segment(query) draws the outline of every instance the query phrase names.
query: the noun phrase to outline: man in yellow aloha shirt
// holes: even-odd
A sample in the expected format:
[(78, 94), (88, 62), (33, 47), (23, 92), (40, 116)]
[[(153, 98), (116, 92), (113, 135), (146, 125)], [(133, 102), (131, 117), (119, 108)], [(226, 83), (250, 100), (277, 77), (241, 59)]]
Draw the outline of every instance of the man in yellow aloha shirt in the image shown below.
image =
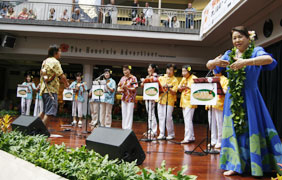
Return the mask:
[[(207, 109), (209, 109), (208, 115), (209, 117), (209, 123), (211, 126), (211, 146), (215, 146), (213, 147), (217, 149), (221, 148), (222, 135), (223, 117), (223, 111), (225, 95), (218, 95), (217, 97), (217, 101), (216, 105), (212, 106), (212, 113), (210, 113), (210, 108), (207, 107)], [(224, 94), (227, 92), (228, 84), (228, 79), (220, 72), (219, 74), (215, 74), (215, 77), (220, 78), (220, 83), (222, 87)]]
[[(175, 72), (176, 68), (174, 64), (168, 64), (166, 68), (166, 74), (163, 76), (159, 77), (159, 81), (165, 92), (169, 89), (168, 96), (167, 117), (166, 119), (165, 115), (166, 117), (166, 110), (167, 94), (161, 93), (159, 97), (158, 109), (159, 125), (160, 135), (159, 133), (158, 139), (161, 140), (165, 139), (170, 140), (175, 138), (174, 127), (172, 116), (174, 105), (177, 99), (177, 93), (178, 83), (177, 79), (174, 75), (174, 70)], [(165, 137), (165, 131), (167, 128), (167, 137)], [(165, 126), (166, 123), (166, 128)]]
[(61, 67), (61, 63), (57, 60), (60, 59), (61, 55), (61, 51), (57, 45), (53, 45), (49, 47), (48, 52), (48, 57), (47, 59), (43, 61), (41, 69), (41, 78), (40, 80), (42, 85), (40, 91), (40, 95), (42, 95), (43, 103), (43, 111), (39, 116), (42, 120), (45, 125), (52, 116), (56, 116), (58, 107), (58, 102), (57, 95), (59, 91), (60, 83), (60, 79), (61, 79), (67, 88), (69, 85)]
[(193, 142), (195, 141), (194, 131), (192, 122), (195, 109), (198, 106), (193, 105), (192, 106), (190, 102), (191, 92), (191, 86), (194, 82), (193, 78), (194, 79), (197, 78), (196, 76), (191, 73), (191, 66), (189, 65), (184, 65), (182, 68), (182, 75), (183, 77), (179, 85), (178, 89), (181, 93), (180, 107), (182, 107), (185, 126), (184, 140), (180, 142), (183, 144)]

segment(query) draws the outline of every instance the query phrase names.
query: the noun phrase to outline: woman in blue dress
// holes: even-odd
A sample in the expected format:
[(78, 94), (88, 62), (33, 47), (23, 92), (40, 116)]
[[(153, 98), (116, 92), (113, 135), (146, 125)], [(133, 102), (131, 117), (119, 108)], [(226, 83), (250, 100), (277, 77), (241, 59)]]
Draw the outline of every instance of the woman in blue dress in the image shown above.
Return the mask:
[[(220, 72), (224, 69), (228, 71), (229, 84), (228, 91), (225, 97), (224, 112), (224, 119), (222, 137), (222, 143), (220, 157), (220, 169), (226, 170), (223, 175), (230, 175), (246, 173), (250, 173), (254, 176), (263, 176), (263, 172), (270, 172), (275, 169), (281, 175), (280, 169), (277, 163), (282, 163), (282, 147), (281, 142), (258, 87), (257, 82), (261, 71), (266, 70), (272, 70), (276, 67), (277, 63), (263, 48), (254, 46), (254, 32), (249, 32), (244, 26), (239, 26), (232, 29), (232, 40), (234, 48), (226, 52), (223, 56), (219, 56), (213, 60), (210, 60), (207, 64), (208, 69), (215, 69), (215, 72)], [(235, 114), (239, 112), (240, 114)]]

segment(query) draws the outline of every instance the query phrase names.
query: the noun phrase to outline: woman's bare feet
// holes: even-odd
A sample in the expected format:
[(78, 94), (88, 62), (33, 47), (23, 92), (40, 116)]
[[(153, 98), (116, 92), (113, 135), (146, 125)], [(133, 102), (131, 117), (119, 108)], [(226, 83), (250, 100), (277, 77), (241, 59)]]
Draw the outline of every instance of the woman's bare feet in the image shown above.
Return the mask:
[(228, 171), (226, 171), (222, 174), (226, 176), (230, 176), (238, 174), (237, 172), (230, 170)]

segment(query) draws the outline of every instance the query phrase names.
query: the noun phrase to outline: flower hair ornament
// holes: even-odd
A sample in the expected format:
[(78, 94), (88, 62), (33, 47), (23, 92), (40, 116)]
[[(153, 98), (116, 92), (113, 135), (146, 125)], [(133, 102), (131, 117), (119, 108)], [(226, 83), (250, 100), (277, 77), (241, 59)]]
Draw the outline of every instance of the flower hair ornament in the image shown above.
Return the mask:
[(248, 31), (249, 37), (251, 41), (255, 41), (256, 33), (255, 31)]
[(112, 74), (112, 71), (110, 71), (110, 74)]
[(190, 72), (191, 70), (191, 66), (189, 66), (188, 68), (187, 66), (187, 71)]
[(132, 68), (132, 66), (129, 65), (128, 68), (130, 71)]

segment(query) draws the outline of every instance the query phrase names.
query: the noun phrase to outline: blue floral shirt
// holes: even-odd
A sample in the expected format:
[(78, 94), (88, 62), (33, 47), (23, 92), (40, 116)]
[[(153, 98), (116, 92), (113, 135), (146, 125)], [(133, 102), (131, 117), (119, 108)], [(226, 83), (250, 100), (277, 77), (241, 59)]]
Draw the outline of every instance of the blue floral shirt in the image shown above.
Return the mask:
[[(73, 98), (73, 100), (76, 100), (80, 102), (84, 102), (84, 98), (83, 94), (85, 89), (86, 90), (87, 90), (87, 87), (84, 83), (84, 87), (85, 88), (83, 90), (83, 88), (82, 85), (81, 86), (80, 84), (79, 91), (74, 93)], [(74, 89), (75, 89), (77, 84), (78, 84), (77, 81), (73, 81), (75, 82), (72, 82), (70, 86), (69, 87), (69, 88)], [(79, 83), (82, 84), (83, 82)]]
[(105, 93), (106, 91), (105, 95), (105, 99), (101, 100), (101, 102), (112, 104), (114, 104), (115, 95), (116, 89), (116, 82), (111, 78), (108, 79), (109, 82), (107, 83), (110, 88), (115, 90), (114, 91), (114, 92), (109, 91), (107, 87), (105, 89)]
[[(36, 88), (34, 83), (33, 82), (31, 83), (24, 82), (24, 83), (21, 84), (24, 85), (28, 86), (29, 92), (27, 92), (27, 97), (24, 99), (32, 99), (33, 92), (34, 91), (32, 90)], [(29, 83), (30, 84), (32, 85), (30, 87)]]

